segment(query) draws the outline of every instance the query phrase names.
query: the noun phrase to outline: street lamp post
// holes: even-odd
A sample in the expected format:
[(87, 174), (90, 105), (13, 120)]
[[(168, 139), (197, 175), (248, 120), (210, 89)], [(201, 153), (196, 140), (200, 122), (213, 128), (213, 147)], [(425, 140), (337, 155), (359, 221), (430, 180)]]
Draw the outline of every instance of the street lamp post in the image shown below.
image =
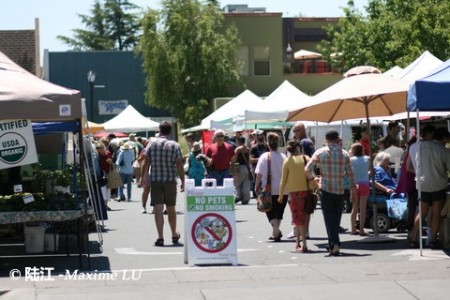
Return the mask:
[(94, 121), (94, 85), (96, 77), (96, 73), (94, 71), (90, 70), (87, 74), (87, 80), (89, 84), (90, 99), (90, 114), (88, 114), (88, 116), (90, 115), (90, 121)]

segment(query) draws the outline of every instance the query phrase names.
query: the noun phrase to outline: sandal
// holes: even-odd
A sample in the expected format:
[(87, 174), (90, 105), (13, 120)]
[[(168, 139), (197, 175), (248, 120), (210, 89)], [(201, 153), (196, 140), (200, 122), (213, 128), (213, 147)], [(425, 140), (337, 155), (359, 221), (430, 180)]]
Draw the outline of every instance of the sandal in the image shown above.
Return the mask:
[(179, 238), (180, 240), (181, 234), (179, 233), (176, 235), (178, 236), (172, 237), (172, 243), (174, 244), (178, 244), (179, 242)]
[(163, 247), (164, 245), (164, 239), (160, 238), (156, 240), (154, 245), (157, 247)]
[(295, 249), (295, 252), (299, 253), (302, 252), (302, 248), (301, 245), (297, 245)]
[(303, 247), (301, 250), (302, 253), (307, 253), (309, 251), (307, 247)]
[(340, 250), (339, 246), (335, 245), (334, 246), (332, 250), (330, 250), (329, 256), (334, 256), (336, 257), (340, 255)]
[(280, 233), (278, 236), (274, 237), (274, 242), (280, 242), (282, 237), (283, 236), (281, 232)]

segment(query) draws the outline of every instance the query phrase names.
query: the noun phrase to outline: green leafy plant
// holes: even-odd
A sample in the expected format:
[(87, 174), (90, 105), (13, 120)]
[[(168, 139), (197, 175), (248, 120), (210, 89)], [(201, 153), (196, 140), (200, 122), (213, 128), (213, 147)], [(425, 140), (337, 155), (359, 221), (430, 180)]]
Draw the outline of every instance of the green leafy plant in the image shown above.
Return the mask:
[(49, 170), (43, 169), (41, 164), (37, 163), (37, 164), (33, 165), (33, 169), (32, 174), (33, 175), (32, 188), (34, 192), (44, 192), (46, 189), (47, 180), (52, 179), (54, 178), (54, 174), (53, 171)]
[(55, 171), (54, 172), (54, 177), (56, 181), (56, 185), (67, 187), (65, 186), (70, 186), (71, 182), (71, 175), (68, 170), (57, 170)]
[[(70, 210), (76, 210), (81, 208), (80, 203), (78, 198), (71, 194), (57, 193), (15, 193), (17, 194), (10, 195), (0, 196), (0, 212), (27, 211), (47, 211)], [(34, 201), (28, 204), (25, 204), (23, 198), (30, 195), (33, 195)]]

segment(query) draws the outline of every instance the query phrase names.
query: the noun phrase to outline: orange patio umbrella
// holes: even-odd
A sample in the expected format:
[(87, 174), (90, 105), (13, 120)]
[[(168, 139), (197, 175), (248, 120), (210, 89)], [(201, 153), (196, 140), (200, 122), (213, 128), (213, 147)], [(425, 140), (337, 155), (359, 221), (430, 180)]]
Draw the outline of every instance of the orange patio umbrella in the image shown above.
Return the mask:
[(92, 134), (101, 131), (105, 130), (104, 129), (103, 125), (89, 121), (88, 122), (87, 127), (85, 123), (83, 123), (83, 134), (87, 134), (90, 133)]

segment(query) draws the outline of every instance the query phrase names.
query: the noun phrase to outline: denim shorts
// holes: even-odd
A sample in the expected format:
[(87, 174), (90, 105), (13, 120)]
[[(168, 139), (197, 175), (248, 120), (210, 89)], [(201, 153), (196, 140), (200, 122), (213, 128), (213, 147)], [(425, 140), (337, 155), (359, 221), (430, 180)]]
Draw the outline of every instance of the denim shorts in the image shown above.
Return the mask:
[(433, 202), (438, 201), (442, 201), (446, 199), (446, 189), (434, 192), (421, 192), (422, 201), (429, 204), (430, 205), (432, 205)]

